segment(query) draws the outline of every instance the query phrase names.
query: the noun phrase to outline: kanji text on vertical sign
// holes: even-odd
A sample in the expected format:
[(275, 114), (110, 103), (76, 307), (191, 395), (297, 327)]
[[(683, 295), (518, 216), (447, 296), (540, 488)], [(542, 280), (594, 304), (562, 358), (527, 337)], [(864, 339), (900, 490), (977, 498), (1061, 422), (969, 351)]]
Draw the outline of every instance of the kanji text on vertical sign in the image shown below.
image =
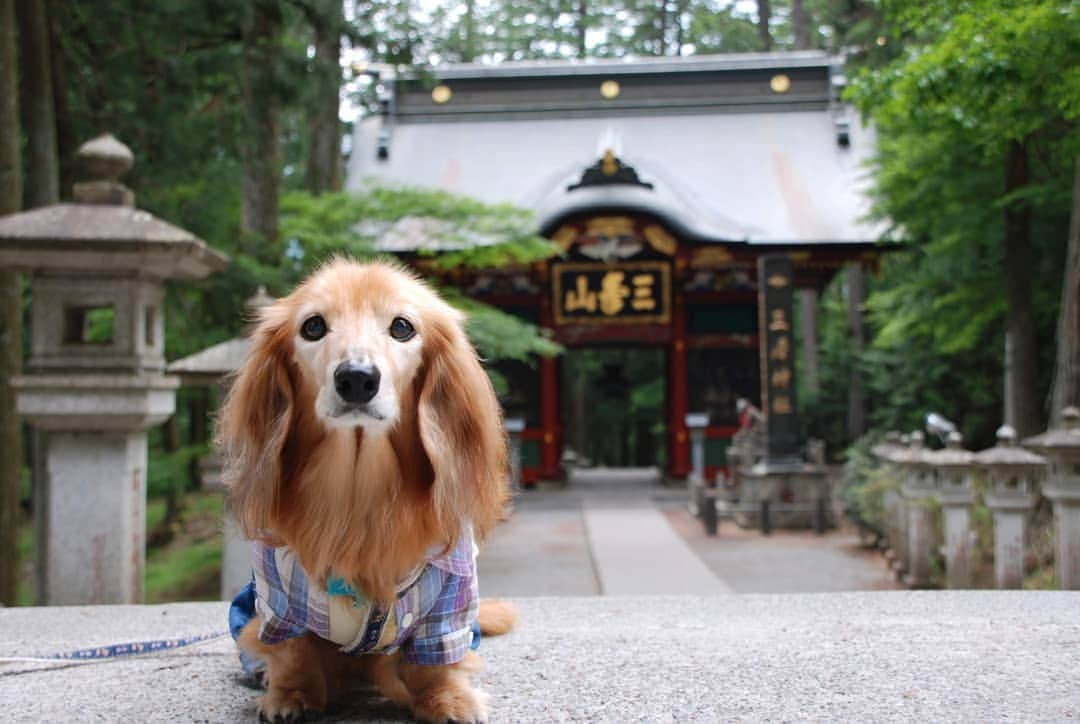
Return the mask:
[(767, 419), (768, 453), (770, 459), (790, 458), (799, 455), (799, 435), (795, 404), (795, 390), (793, 320), (793, 267), (790, 257), (784, 253), (761, 256), (758, 262), (759, 315), (759, 336), (760, 340), (762, 407)]
[(556, 263), (552, 265), (552, 281), (554, 318), (557, 325), (574, 324), (648, 323), (667, 324), (670, 320), (670, 265), (666, 262), (592, 263)]

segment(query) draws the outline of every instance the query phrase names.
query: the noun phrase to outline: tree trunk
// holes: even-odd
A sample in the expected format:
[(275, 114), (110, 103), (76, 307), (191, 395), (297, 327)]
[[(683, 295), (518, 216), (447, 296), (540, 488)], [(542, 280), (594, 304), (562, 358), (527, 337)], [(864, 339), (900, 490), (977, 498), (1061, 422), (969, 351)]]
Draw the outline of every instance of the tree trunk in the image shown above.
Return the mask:
[(75, 154), (79, 143), (72, 128), (71, 115), (67, 98), (67, 60), (60, 38), (64, 30), (61, 20), (58, 16), (56, 1), (52, 0), (49, 4), (50, 36), (52, 74), (51, 79), (54, 103), (54, 113), (58, 159), (58, 181), (60, 198), (69, 199), (76, 177), (76, 169)]
[(466, 0), (464, 18), (464, 46), (462, 52), (462, 62), (474, 62), (476, 55), (475, 39), (476, 37), (475, 27), (476, 23), (475, 12), (475, 0)]
[[(21, 371), (21, 290), (18, 275), (8, 270), (0, 270), (0, 605), (16, 604), (18, 571), (17, 544), (19, 488), (22, 455), (20, 422), (15, 409), (15, 394), (9, 380)], [(19, 211), (22, 198), (16, 40), (14, 0), (0, 0), (0, 216)]]
[(686, 0), (678, 0), (675, 4), (674, 13), (675, 11), (674, 21), (676, 34), (675, 37), (675, 55), (681, 57), (685, 40), (686, 29), (684, 26), (684, 19), (687, 9), (687, 4)]
[(315, 96), (308, 115), (309, 141), (306, 181), (307, 188), (312, 194), (340, 191), (342, 183), (341, 127), (339, 117), (341, 78), (340, 56), (341, 52), (341, 31), (343, 23), (341, 0), (327, 0), (320, 3), (318, 9), (318, 19), (314, 24), (314, 78)]
[(865, 327), (863, 317), (863, 306), (865, 299), (865, 283), (864, 270), (859, 263), (847, 265), (848, 302), (848, 317), (851, 346), (852, 366), (849, 391), (848, 430), (850, 439), (854, 440), (866, 432), (866, 416), (861, 367), (862, 356), (865, 345)]
[(797, 50), (806, 50), (811, 48), (810, 18), (805, 5), (805, 0), (792, 0), (791, 17), (794, 40), (794, 48)]
[(22, 109), (22, 125), (26, 138), (25, 186), (24, 191), (26, 209), (57, 203), (59, 199), (59, 185), (51, 62), (50, 34), (47, 14), (44, 0), (17, 0), (17, 6), (21, 52), (21, 72), (20, 86)]
[(204, 387), (198, 387), (190, 390), (189, 404), (188, 408), (190, 418), (188, 443), (192, 445), (206, 445), (209, 441), (209, 428), (208, 424), (209, 404), (209, 390)]
[(1074, 180), (1073, 197), (1058, 327), (1057, 354), (1051, 402), (1050, 416), (1055, 421), (1059, 421), (1062, 409), (1070, 405), (1080, 405), (1080, 156), (1074, 160)]
[(587, 51), (586, 39), (587, 41), (588, 11), (587, 0), (578, 0), (576, 12), (577, 17), (576, 22), (576, 49), (578, 59), (585, 59)]
[(770, 0), (757, 0), (758, 16), (757, 28), (763, 51), (771, 51), (773, 46), (773, 41), (769, 26), (771, 14)]
[[(1006, 288), (1007, 294), (1005, 388), (1006, 422), (1012, 426), (1020, 437), (1035, 434), (1040, 428), (1039, 399), (1037, 395), (1037, 359), (1031, 283), (1033, 265), (1029, 234), (1030, 224), (1030, 207), (1026, 201), (1015, 201), (1006, 207), (1004, 215)], [(1028, 184), (1027, 153), (1021, 141), (1009, 141), (1006, 162), (1006, 194), (1013, 193)]]
[(244, 140), (241, 151), (243, 160), (242, 205), (241, 232), (251, 237), (250, 242), (258, 245), (250, 251), (261, 261), (268, 263), (276, 260), (277, 254), (280, 175), (280, 104), (273, 69), (280, 47), (281, 16), (279, 7), (271, 0), (256, 0), (244, 24), (244, 45), (241, 69), (241, 91), (246, 123)]
[(653, 26), (656, 31), (656, 55), (662, 56), (667, 55), (667, 37), (668, 5), (667, 0), (659, 0), (656, 18), (660, 26)]

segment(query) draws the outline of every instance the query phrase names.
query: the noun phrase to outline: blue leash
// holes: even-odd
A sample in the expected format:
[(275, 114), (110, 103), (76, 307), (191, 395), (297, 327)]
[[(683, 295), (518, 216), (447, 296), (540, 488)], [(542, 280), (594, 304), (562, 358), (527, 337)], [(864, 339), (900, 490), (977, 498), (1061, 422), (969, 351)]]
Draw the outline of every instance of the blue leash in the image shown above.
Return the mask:
[(158, 653), (222, 638), (229, 635), (227, 631), (172, 639), (129, 642), (98, 647), (85, 648), (38, 657), (0, 657), (0, 664), (26, 662), (53, 663), (62, 662), (87, 663), (130, 656), (147, 655)]

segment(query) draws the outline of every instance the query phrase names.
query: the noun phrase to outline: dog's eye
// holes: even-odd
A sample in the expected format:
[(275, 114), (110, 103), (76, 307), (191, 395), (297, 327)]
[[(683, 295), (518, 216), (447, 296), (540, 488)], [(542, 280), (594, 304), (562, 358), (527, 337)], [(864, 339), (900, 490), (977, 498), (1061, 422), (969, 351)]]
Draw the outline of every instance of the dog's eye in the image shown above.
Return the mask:
[(415, 335), (415, 330), (412, 324), (407, 320), (401, 317), (395, 317), (391, 324), (389, 330), (390, 335), (396, 340), (402, 342), (407, 341)]
[(305, 340), (312, 341), (316, 341), (324, 337), (328, 331), (326, 323), (324, 319), (321, 315), (313, 315), (304, 321), (300, 329), (300, 334)]

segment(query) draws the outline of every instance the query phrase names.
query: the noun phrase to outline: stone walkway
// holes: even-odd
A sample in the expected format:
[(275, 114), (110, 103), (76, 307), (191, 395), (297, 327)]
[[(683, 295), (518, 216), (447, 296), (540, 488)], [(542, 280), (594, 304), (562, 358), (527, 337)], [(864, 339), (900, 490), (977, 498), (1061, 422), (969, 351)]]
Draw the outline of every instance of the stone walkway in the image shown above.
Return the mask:
[(685, 492), (662, 487), (658, 471), (603, 469), (578, 472), (566, 488), (548, 487), (519, 494), (514, 516), (497, 530), (482, 551), (479, 563), (483, 596), (586, 595), (644, 595), (879, 590), (897, 588), (884, 562), (876, 553), (859, 548), (856, 535), (839, 530), (820, 537), (811, 532), (776, 531), (769, 538), (724, 521), (716, 538), (706, 537), (699, 523), (686, 512)]

